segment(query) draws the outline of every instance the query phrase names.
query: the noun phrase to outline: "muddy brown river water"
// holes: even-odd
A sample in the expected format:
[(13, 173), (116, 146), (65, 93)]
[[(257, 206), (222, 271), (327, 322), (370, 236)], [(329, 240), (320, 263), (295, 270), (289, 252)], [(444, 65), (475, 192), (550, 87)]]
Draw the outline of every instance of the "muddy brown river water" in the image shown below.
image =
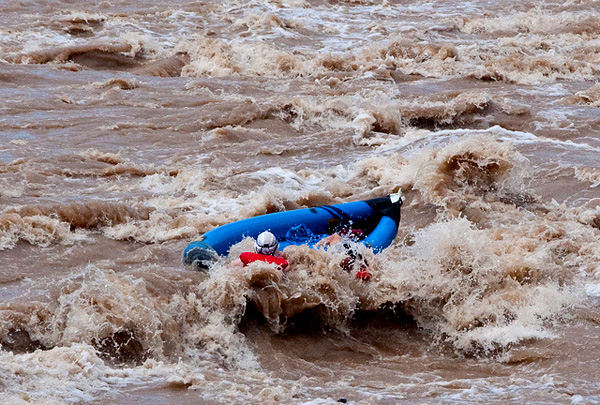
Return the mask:
[[(356, 404), (487, 403), (600, 403), (600, 84), (600, 3), (595, 0), (548, 1), (296, 0), (246, 1), (0, 1), (0, 398), (3, 403), (201, 403), (335, 403), (342, 398)], [(293, 264), (286, 275), (265, 264), (240, 269), (229, 264), (251, 241), (245, 241), (206, 274), (182, 267), (181, 251), (193, 238), (219, 225), (271, 212), (378, 197), (402, 190), (402, 218), (397, 240), (382, 253), (363, 252), (373, 264), (373, 279), (364, 282), (339, 269), (339, 257), (327, 251), (292, 246), (286, 254)]]

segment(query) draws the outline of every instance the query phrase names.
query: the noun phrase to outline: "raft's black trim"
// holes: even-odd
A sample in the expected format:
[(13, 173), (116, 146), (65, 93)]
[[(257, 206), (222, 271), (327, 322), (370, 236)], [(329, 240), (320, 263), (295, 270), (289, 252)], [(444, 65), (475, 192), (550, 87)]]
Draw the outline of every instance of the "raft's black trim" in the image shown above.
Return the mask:
[(324, 206), (317, 207), (323, 209), (327, 211), (335, 217), (340, 219), (340, 220), (345, 223), (349, 223), (353, 221), (352, 220), (350, 216), (345, 212), (339, 208), (328, 205)]
[(402, 199), (400, 198), (398, 202), (392, 203), (389, 197), (384, 197), (380, 198), (372, 199), (364, 201), (376, 211), (380, 212), (383, 215), (389, 217), (394, 220), (397, 225), (399, 225), (401, 214)]

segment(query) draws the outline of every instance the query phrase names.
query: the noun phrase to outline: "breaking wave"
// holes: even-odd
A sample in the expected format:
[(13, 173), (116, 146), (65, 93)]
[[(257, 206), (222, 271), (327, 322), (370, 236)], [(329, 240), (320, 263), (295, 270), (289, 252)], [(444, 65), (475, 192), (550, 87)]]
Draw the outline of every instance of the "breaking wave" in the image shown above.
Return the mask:
[(86, 230), (112, 226), (136, 219), (149, 218), (151, 209), (137, 209), (126, 205), (100, 201), (89, 201), (80, 203), (31, 206), (25, 206), (18, 209), (5, 210), (0, 216), (0, 249), (13, 248), (19, 240), (24, 240), (32, 244), (42, 246), (48, 246), (55, 243), (72, 244), (87, 239)]

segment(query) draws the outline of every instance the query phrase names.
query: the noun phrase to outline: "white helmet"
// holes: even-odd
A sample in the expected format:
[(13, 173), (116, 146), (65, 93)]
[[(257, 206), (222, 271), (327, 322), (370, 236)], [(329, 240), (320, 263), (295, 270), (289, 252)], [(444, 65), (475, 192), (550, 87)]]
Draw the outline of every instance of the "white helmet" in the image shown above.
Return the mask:
[(257, 238), (255, 242), (255, 252), (258, 253), (268, 255), (273, 255), (277, 252), (279, 244), (276, 238), (272, 233), (268, 231), (263, 231)]

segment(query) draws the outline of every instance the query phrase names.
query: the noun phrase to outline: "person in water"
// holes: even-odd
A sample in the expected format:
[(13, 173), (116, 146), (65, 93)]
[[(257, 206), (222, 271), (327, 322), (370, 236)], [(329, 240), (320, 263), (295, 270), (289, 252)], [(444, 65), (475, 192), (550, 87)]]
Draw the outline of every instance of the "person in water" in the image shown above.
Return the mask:
[(281, 253), (278, 248), (279, 248), (279, 243), (276, 237), (270, 231), (265, 231), (259, 234), (255, 242), (254, 247), (255, 253), (260, 254), (281, 257)]
[(337, 232), (336, 232), (320, 240), (317, 244), (317, 246), (329, 246), (341, 243), (346, 253), (347, 257), (340, 262), (340, 267), (347, 272), (351, 272), (353, 269), (357, 269), (356, 278), (364, 280), (369, 280), (372, 275), (369, 270), (368, 264), (366, 260), (349, 242), (357, 242), (365, 238), (366, 234), (360, 229), (348, 228), (344, 228)]
[(244, 267), (247, 265), (256, 261), (261, 261), (277, 265), (282, 270), (286, 270), (289, 264), (285, 258), (284, 258), (279, 250), (279, 243), (276, 237), (270, 231), (265, 231), (258, 235), (254, 245), (254, 252), (243, 252), (240, 256), (240, 261)]

